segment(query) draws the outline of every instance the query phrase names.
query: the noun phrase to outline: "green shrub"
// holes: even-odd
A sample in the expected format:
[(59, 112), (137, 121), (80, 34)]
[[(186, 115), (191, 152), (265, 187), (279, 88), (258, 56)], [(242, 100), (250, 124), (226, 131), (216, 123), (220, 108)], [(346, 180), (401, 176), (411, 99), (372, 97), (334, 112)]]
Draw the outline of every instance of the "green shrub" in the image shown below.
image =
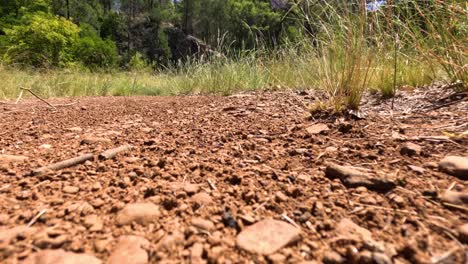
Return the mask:
[(72, 53), (75, 61), (80, 62), (85, 66), (91, 69), (102, 68), (111, 68), (116, 66), (118, 59), (118, 55), (117, 48), (115, 42), (109, 39), (104, 40), (100, 38), (98, 34), (94, 28), (90, 25), (86, 24), (82, 24), (80, 27), (80, 37), (73, 46)]
[(76, 61), (83, 63), (86, 67), (91, 68), (110, 68), (115, 66), (118, 60), (117, 48), (114, 42), (110, 40), (103, 40), (99, 38), (84, 37), (79, 39), (78, 39), (76, 43), (74, 44), (72, 53)]
[(39, 12), (24, 18), (24, 23), (20, 25), (14, 26), (10, 29), (6, 29), (9, 44), (5, 57), (5, 61), (9, 63), (28, 65), (39, 67), (58, 66), (65, 65), (72, 61), (71, 50), (78, 37), (79, 27), (64, 18), (60, 18), (40, 12)]
[(149, 63), (147, 62), (141, 53), (137, 52), (130, 58), (130, 59), (128, 67), (129, 67), (129, 70), (134, 71), (141, 71), (150, 67)]

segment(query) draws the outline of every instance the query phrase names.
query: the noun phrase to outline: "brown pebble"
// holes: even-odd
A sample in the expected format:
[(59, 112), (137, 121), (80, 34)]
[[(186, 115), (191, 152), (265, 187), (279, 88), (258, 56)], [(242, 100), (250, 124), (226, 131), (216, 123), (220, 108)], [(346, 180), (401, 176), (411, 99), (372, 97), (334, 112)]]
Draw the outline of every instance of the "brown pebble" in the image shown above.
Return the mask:
[(203, 219), (204, 218), (193, 218), (191, 222), (194, 227), (195, 225), (195, 227), (206, 231), (210, 231), (214, 229), (215, 227), (215, 225), (211, 221)]
[(65, 186), (62, 191), (65, 193), (71, 194), (75, 194), (79, 192), (79, 187), (73, 186)]

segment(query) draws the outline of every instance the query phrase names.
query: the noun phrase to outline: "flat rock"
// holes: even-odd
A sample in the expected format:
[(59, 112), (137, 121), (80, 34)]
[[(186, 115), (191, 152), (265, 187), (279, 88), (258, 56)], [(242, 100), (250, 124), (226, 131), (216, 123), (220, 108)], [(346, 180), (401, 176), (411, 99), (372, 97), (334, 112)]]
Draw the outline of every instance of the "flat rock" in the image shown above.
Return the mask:
[(27, 161), (25, 160), (29, 159), (28, 157), (20, 155), (14, 155), (4, 154), (0, 154), (0, 163), (17, 163)]
[(44, 249), (49, 248), (59, 248), (65, 244), (66, 243), (70, 241), (70, 239), (68, 235), (62, 234), (55, 236), (52, 237), (45, 233), (40, 233), (42, 234), (39, 234), (34, 238), (33, 245), (37, 247), (38, 248)]
[(65, 187), (64, 186), (62, 190), (64, 193), (73, 194), (78, 193), (79, 191), (79, 187), (73, 186), (66, 186)]
[(418, 166), (412, 165), (408, 165), (408, 168), (413, 171), (419, 174), (424, 174), (425, 170), (424, 168)]
[(67, 252), (61, 249), (55, 250), (44, 250), (33, 254), (28, 257), (22, 264), (58, 264), (56, 263), (65, 264), (101, 264), (102, 261), (95, 257), (90, 255), (84, 254), (78, 254), (70, 252)]
[(198, 204), (205, 205), (211, 204), (213, 201), (211, 197), (208, 193), (204, 192), (201, 192), (194, 195), (190, 198), (190, 201)]
[(390, 257), (389, 258), (386, 254), (378, 252), (374, 252), (373, 251), (372, 256), (373, 263), (380, 264), (392, 264), (393, 262)]
[(15, 238), (20, 237), (24, 237), (22, 238), (32, 235), (36, 230), (36, 229), (32, 227), (22, 226), (18, 226), (13, 228), (0, 230), (0, 245), (7, 245), (11, 243)]
[(345, 263), (346, 261), (346, 259), (340, 255), (340, 254), (335, 251), (327, 251), (326, 253), (325, 251), (323, 258), (322, 257), (322, 262), (325, 264), (338, 264)]
[(278, 202), (285, 202), (289, 199), (288, 198), (285, 194), (280, 191), (277, 191), (275, 194), (275, 200)]
[(214, 223), (208, 220), (201, 218), (193, 218), (191, 222), (193, 226), (202, 230), (208, 231), (212, 231), (215, 227)]
[(343, 166), (331, 163), (327, 167), (325, 173), (327, 178), (334, 179), (339, 178), (346, 187), (351, 188), (355, 188), (363, 186), (370, 190), (381, 192), (387, 192), (395, 188), (396, 186), (395, 182), (389, 179), (383, 178), (373, 174), (364, 171), (364, 169), (350, 166)]
[(350, 238), (356, 240), (364, 240), (371, 241), (372, 239), (372, 233), (368, 230), (359, 226), (359, 225), (355, 224), (352, 220), (348, 218), (343, 218), (338, 224), (335, 230), (338, 235), (343, 237)]
[(116, 221), (118, 225), (126, 225), (135, 222), (139, 224), (145, 225), (157, 219), (160, 214), (158, 206), (152, 203), (135, 203), (133, 204), (128, 204), (117, 214)]
[(320, 123), (316, 123), (318, 124), (314, 124), (306, 128), (307, 133), (311, 135), (315, 135), (329, 130), (329, 128), (326, 124)]
[(266, 219), (250, 226), (246, 228), (237, 236), (236, 241), (237, 246), (242, 249), (252, 253), (268, 255), (274, 253), (285, 246), (300, 240), (300, 230), (285, 222), (271, 219)]
[(368, 230), (354, 223), (351, 219), (343, 218), (338, 224), (335, 229), (337, 235), (339, 240), (343, 239), (347, 241), (350, 240), (362, 242), (366, 247), (368, 249), (374, 251), (383, 252), (387, 250), (391, 251), (392, 247), (390, 245), (386, 245), (382, 242), (376, 241), (372, 238), (372, 233)]
[(112, 253), (107, 262), (109, 264), (118, 264), (122, 263), (129, 264), (144, 264), (149, 262), (149, 256), (147, 250), (150, 246), (150, 242), (144, 238), (136, 236), (121, 236), (118, 241)]
[(203, 244), (201, 243), (195, 243), (190, 249), (190, 263), (196, 264), (197, 263), (207, 263), (202, 260), (203, 250), (204, 252)]
[(9, 214), (0, 213), (0, 225), (6, 225), (8, 222), (10, 218), (8, 215)]
[(447, 156), (439, 162), (439, 169), (444, 172), (451, 175), (455, 176), (463, 180), (468, 180), (468, 157), (452, 156)]
[(200, 186), (197, 184), (192, 184), (188, 183), (183, 185), (183, 189), (188, 195), (192, 195), (198, 192), (199, 192)]
[(401, 154), (404, 155), (411, 156), (420, 155), (422, 151), (422, 147), (414, 143), (408, 142), (402, 146), (402, 147), (400, 151)]
[(102, 185), (98, 182), (96, 182), (91, 186), (91, 190), (94, 191), (98, 191), (102, 189)]
[(177, 231), (172, 234), (167, 235), (162, 238), (160, 242), (157, 244), (156, 249), (160, 250), (173, 251), (178, 245), (182, 245), (184, 242), (185, 238), (183, 233)]
[(92, 232), (101, 231), (103, 228), (103, 223), (101, 219), (96, 215), (89, 215), (84, 218), (83, 225), (87, 228)]

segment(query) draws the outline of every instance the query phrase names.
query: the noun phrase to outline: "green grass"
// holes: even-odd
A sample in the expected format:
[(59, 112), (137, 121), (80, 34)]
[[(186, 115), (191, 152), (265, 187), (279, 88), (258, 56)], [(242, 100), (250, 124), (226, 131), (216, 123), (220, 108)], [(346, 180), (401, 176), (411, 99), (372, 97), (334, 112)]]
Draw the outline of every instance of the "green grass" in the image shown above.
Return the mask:
[[(227, 95), (241, 91), (278, 87), (290, 89), (322, 89), (328, 96), (328, 101), (319, 105), (331, 106), (336, 112), (347, 108), (357, 109), (364, 92), (368, 90), (381, 93), (384, 98), (394, 96), (395, 87), (408, 86), (414, 87), (429, 84), (435, 80), (445, 80), (449, 82), (461, 81), (465, 90), (468, 79), (467, 57), (468, 45), (468, 11), (455, 1), (435, 1), (433, 8), (429, 11), (419, 7), (411, 7), (417, 12), (408, 17), (406, 7), (397, 7), (374, 14), (354, 13), (346, 9), (337, 9), (326, 4), (318, 9), (316, 2), (313, 8), (305, 8), (304, 18), (317, 22), (316, 46), (308, 37), (281, 49), (269, 50), (259, 49), (238, 54), (229, 58), (214, 58), (202, 61), (194, 60), (158, 71), (147, 69), (134, 72), (113, 71), (109, 72), (92, 72), (78, 69), (74, 70), (63, 69), (34, 71), (17, 69), (13, 67), (0, 65), (0, 99), (16, 98), (20, 91), (19, 87), (31, 88), (44, 97), (100, 96), (214, 94)], [(423, 21), (427, 26), (421, 27)], [(312, 5), (314, 1), (306, 1)]]
[[(0, 79), (4, 81), (0, 87), (0, 99), (11, 99), (17, 97), (20, 91), (20, 87), (30, 88), (45, 97), (108, 96), (153, 95), (163, 95), (211, 94), (226, 95), (242, 91), (264, 89), (278, 87), (290, 89), (322, 89), (329, 92), (331, 97), (336, 96), (338, 86), (352, 78), (359, 84), (361, 76), (343, 75), (343, 79), (334, 79), (333, 75), (343, 72), (340, 68), (347, 65), (327, 65), (331, 62), (341, 63), (331, 55), (320, 57), (313, 53), (296, 54), (292, 51), (285, 51), (284, 55), (279, 58), (258, 58), (252, 57), (235, 60), (204, 63), (191, 63), (175, 69), (170, 69), (158, 72), (147, 70), (135, 72), (124, 72), (120, 71), (95, 73), (81, 70), (50, 70), (46, 71), (22, 70), (4, 66), (0, 66)], [(429, 83), (432, 79), (426, 78), (424, 63), (407, 63), (399, 64), (399, 70), (401, 77), (399, 83), (415, 86)], [(380, 65), (374, 64), (372, 71), (379, 72), (369, 79), (367, 86), (372, 89), (379, 90), (391, 84), (392, 69), (385, 60)]]
[[(50, 70), (46, 71), (22, 70), (0, 65), (0, 79), (4, 81), (0, 87), (0, 99), (12, 99), (17, 97), (20, 91), (20, 87), (31, 88), (43, 97), (108, 96), (153, 95), (163, 95), (211, 94), (226, 95), (243, 91), (280, 87), (284, 89), (321, 89), (332, 92), (330, 86), (341, 84), (330, 76), (330, 72), (337, 74), (344, 65), (326, 65), (330, 62), (341, 62), (330, 55), (326, 58), (310, 52), (298, 54), (293, 50), (287, 50), (278, 58), (259, 58), (252, 56), (226, 61), (217, 61), (205, 63), (189, 63), (180, 67), (157, 72), (146, 70), (135, 72), (102, 72), (96, 73), (80, 70)], [(424, 65), (415, 63), (410, 64), (402, 63), (399, 67), (402, 76), (401, 84), (405, 83), (411, 85), (428, 83), (431, 81), (420, 75), (424, 73)], [(392, 70), (385, 61), (380, 65), (375, 65), (375, 71), (380, 72), (368, 80), (368, 87), (375, 89), (388, 85)], [(361, 77), (354, 76), (355, 81), (359, 82)], [(349, 80), (343, 77), (339, 82), (345, 82)], [(354, 77), (347, 75), (348, 79)]]

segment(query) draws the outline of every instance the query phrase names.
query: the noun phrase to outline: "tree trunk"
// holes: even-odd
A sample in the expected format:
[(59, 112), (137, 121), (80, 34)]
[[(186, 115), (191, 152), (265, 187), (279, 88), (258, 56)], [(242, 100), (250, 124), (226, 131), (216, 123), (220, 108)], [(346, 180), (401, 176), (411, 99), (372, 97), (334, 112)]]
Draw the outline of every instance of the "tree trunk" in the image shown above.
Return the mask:
[(70, 7), (69, 0), (66, 0), (66, 7), (67, 11), (66, 12), (67, 20), (70, 20)]
[(183, 30), (185, 34), (190, 35), (194, 34), (193, 33), (193, 12), (194, 12), (193, 8), (194, 8), (193, 4), (193, 0), (184, 0), (185, 5), (184, 9), (184, 26)]

